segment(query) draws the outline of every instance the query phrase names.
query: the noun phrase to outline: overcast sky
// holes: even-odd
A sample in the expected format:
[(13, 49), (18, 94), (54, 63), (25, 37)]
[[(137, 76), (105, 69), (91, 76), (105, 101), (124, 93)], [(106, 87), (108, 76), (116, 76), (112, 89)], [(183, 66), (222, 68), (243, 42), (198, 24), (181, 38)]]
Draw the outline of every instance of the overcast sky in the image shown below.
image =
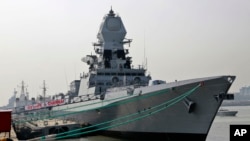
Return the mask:
[(20, 93), (21, 80), (25, 82), (31, 97), (35, 97), (42, 93), (42, 84), (44, 79), (47, 83), (48, 89), (47, 93), (50, 95), (61, 92), (66, 92), (69, 88), (69, 83), (75, 79), (79, 79), (80, 73), (87, 72), (88, 66), (79, 59), (88, 54), (94, 53), (92, 43), (97, 41), (96, 36), (103, 16), (109, 12), (111, 5), (114, 11), (120, 15), (127, 31), (127, 38), (133, 39), (130, 49), (130, 54), (133, 58), (133, 65), (136, 66), (144, 62), (144, 47), (147, 60), (148, 70), (153, 79), (162, 79), (168, 82), (176, 80), (180, 80), (221, 75), (237, 75), (236, 80), (230, 90), (232, 92), (237, 92), (241, 87), (250, 85), (250, 0), (125, 0), (32, 0), (0, 0), (0, 106), (7, 104), (8, 100), (13, 94), (14, 88)]

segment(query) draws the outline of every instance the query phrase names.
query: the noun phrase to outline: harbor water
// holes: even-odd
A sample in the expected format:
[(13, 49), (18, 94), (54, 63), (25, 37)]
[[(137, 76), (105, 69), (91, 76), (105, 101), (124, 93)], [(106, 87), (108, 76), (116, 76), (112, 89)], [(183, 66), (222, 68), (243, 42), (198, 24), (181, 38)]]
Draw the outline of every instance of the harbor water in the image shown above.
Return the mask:
[[(208, 135), (206, 141), (229, 141), (229, 131), (230, 125), (241, 124), (239, 125), (245, 124), (243, 125), (250, 124), (250, 106), (223, 106), (223, 108), (230, 110), (237, 110), (238, 112), (236, 116), (222, 116), (224, 117), (218, 116), (217, 115), (212, 125)], [(126, 141), (128, 140), (112, 138), (103, 136), (89, 136), (91, 137), (87, 137), (76, 139), (68, 139), (63, 141)]]
[(230, 125), (234, 125), (238, 124), (243, 125), (250, 125), (250, 106), (226, 106), (222, 108), (224, 108), (230, 110), (237, 110), (238, 112), (236, 116), (223, 116), (225, 117), (216, 116), (209, 133), (206, 141), (229, 141), (229, 135)]

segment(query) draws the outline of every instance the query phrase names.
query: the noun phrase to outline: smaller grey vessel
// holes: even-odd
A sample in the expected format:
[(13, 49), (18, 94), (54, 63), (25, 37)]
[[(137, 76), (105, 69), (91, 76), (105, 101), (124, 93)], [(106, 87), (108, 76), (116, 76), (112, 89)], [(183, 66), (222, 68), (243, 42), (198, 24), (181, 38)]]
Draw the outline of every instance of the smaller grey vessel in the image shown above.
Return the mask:
[(226, 109), (222, 108), (218, 110), (217, 115), (220, 116), (237, 116), (235, 115), (239, 112), (238, 111), (234, 110), (233, 111)]

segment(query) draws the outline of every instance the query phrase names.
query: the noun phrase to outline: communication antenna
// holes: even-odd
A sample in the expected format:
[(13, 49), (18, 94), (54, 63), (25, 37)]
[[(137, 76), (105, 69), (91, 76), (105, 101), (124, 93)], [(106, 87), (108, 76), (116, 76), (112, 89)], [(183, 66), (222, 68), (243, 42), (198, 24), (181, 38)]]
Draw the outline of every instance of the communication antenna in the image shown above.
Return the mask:
[(45, 80), (43, 80), (43, 87), (42, 88), (43, 92), (43, 96), (44, 108), (46, 105), (45, 104), (45, 100), (47, 88), (45, 82)]
[(146, 56), (146, 51), (145, 38), (146, 38), (145, 35), (145, 28), (144, 31), (144, 59), (143, 57), (144, 61), (144, 65), (146, 70), (147, 68), (147, 60), (145, 56)]
[(75, 62), (74, 67), (75, 79), (76, 81), (76, 64)]
[(65, 77), (66, 83), (66, 87), (68, 90), (68, 80), (67, 79), (66, 70), (64, 69)]
[(24, 81), (22, 81), (21, 84), (21, 86), (17, 86), (17, 87), (21, 87), (20, 99), (21, 97), (25, 98), (26, 97), (25, 88), (27, 89), (28, 85), (25, 85)]
[(16, 89), (14, 87), (14, 95), (16, 98), (17, 93)]
[(143, 57), (144, 60), (144, 64), (145, 62), (145, 28), (144, 31), (144, 59)]

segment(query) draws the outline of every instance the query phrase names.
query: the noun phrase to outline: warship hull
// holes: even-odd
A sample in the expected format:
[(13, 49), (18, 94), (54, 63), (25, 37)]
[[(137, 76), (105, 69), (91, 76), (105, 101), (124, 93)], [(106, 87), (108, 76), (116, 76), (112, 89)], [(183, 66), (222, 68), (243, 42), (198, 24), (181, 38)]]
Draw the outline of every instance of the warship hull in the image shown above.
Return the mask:
[[(106, 98), (100, 102), (97, 102), (98, 100), (89, 101), (89, 103), (82, 102), (58, 106), (52, 108), (52, 111), (62, 113), (63, 111), (66, 115), (83, 124), (93, 125), (97, 125), (95, 131), (99, 131), (98, 127), (103, 134), (118, 136), (125, 138), (135, 138), (136, 140), (141, 139), (144, 137), (148, 138), (152, 137), (154, 139), (158, 137), (165, 140), (179, 140), (181, 137), (187, 139), (199, 139), (200, 141), (205, 140), (217, 112), (231, 85), (235, 78), (234, 76), (219, 76), (217, 77), (212, 77), (187, 80), (152, 86), (136, 88), (133, 95), (127, 98), (115, 100), (114, 101), (110, 100), (108, 94), (106, 94)], [(178, 101), (172, 101), (179, 97)], [(115, 92), (110, 94), (115, 96)], [(156, 93), (155, 96), (151, 94)]]
[[(70, 130), (67, 128), (55, 129), (51, 128), (49, 133), (56, 134), (56, 140), (92, 133), (99, 133), (137, 140), (159, 140), (178, 141), (184, 138), (187, 140), (194, 140), (205, 141), (207, 135), (218, 110), (224, 98), (228, 96), (228, 91), (236, 76), (218, 76), (193, 79), (178, 81), (167, 83), (163, 80), (152, 80), (151, 74), (147, 74), (147, 65), (139, 65), (137, 68), (132, 65), (132, 58), (129, 54), (129, 49), (124, 47), (124, 45), (130, 46), (132, 39), (125, 38), (127, 32), (123, 23), (119, 15), (115, 14), (112, 7), (108, 14), (103, 17), (97, 36), (98, 41), (93, 44), (96, 55), (87, 55), (81, 59), (84, 62), (89, 66), (87, 73), (83, 72), (80, 76), (80, 80), (73, 81), (70, 85), (70, 90), (65, 94), (54, 95), (51, 101), (25, 106), (22, 110), (26, 113), (34, 114), (34, 116), (26, 116), (22, 122), (32, 121), (38, 119), (42, 120), (64, 118), (63, 122), (67, 122), (67, 120), (72, 120), (86, 126), (78, 130), (74, 130), (61, 134), (56, 133)], [(46, 89), (44, 86), (44, 98)], [(150, 86), (151, 79), (153, 83)], [(45, 120), (43, 125), (47, 124)], [(160, 67), (165, 64), (160, 64)]]

